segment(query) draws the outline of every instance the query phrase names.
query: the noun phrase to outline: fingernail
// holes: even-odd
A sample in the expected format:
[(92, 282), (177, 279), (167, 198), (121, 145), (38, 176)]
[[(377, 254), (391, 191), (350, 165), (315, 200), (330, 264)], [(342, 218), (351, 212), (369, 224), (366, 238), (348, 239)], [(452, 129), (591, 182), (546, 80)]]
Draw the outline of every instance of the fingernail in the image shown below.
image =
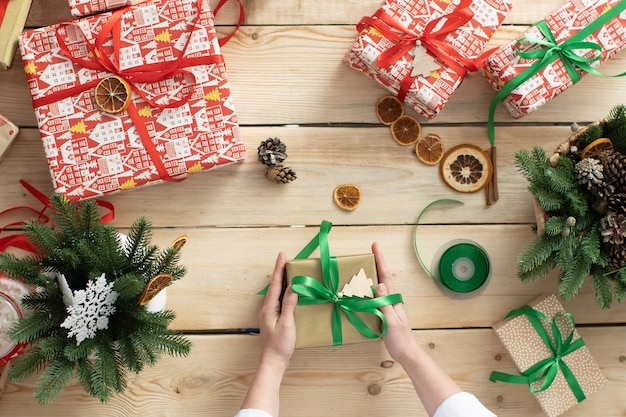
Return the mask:
[(386, 293), (386, 286), (383, 284), (378, 284), (377, 288), (377, 292), (382, 295), (385, 295)]

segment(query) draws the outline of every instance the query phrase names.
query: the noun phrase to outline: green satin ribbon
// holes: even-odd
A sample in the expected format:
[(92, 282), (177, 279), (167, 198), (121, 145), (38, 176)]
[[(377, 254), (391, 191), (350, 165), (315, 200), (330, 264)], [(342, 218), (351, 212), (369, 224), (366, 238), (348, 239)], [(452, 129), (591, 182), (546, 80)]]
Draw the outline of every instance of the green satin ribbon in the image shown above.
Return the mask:
[[(551, 357), (545, 358), (521, 373), (521, 375), (514, 375), (495, 371), (491, 373), (490, 380), (494, 382), (498, 381), (516, 384), (527, 384), (532, 394), (544, 391), (550, 387), (558, 374), (560, 370), (578, 402), (582, 402), (586, 397), (575, 376), (563, 359), (564, 357), (580, 348), (585, 344), (581, 337), (574, 341), (575, 322), (572, 315), (565, 312), (559, 313), (552, 319), (548, 318), (545, 314), (528, 306), (524, 306), (509, 313), (505, 319), (522, 315), (526, 316), (538, 334), (552, 353)], [(556, 320), (559, 315), (564, 316), (571, 321), (572, 329), (564, 340)], [(554, 342), (542, 324), (541, 320), (550, 321)], [(539, 388), (535, 387), (540, 384)]]
[[(584, 71), (595, 75), (609, 77), (618, 77), (626, 75), (626, 72), (615, 75), (607, 75), (594, 69), (588, 64), (602, 59), (602, 49), (599, 44), (583, 40), (588, 37), (626, 9), (626, 1), (621, 1), (567, 40), (559, 44), (545, 21), (538, 22), (536, 26), (546, 39), (520, 38), (519, 42), (525, 41), (545, 47), (530, 51), (515, 51), (520, 57), (530, 59), (538, 59), (535, 63), (527, 69), (510, 80), (493, 98), (490, 105), (488, 121), (488, 132), (491, 145), (495, 146), (495, 135), (494, 118), (497, 105), (508, 97), (511, 92), (535, 75), (541, 70), (556, 60), (560, 58), (574, 84), (580, 80), (580, 75), (575, 68), (577, 67)], [(589, 50), (601, 52), (590, 58), (578, 54), (577, 50)]]
[[(368, 338), (376, 338), (383, 337), (387, 331), (387, 324), (385, 316), (377, 309), (384, 306), (403, 302), (402, 295), (394, 294), (373, 298), (349, 297), (339, 297), (339, 276), (337, 259), (329, 254), (328, 235), (332, 225), (329, 221), (323, 221), (319, 232), (302, 250), (294, 259), (304, 259), (309, 257), (319, 245), (322, 274), (322, 283), (310, 276), (293, 276), (291, 288), (299, 294), (298, 305), (315, 305), (333, 303), (332, 327), (333, 345), (339, 345), (343, 344), (341, 314), (343, 312), (354, 327), (363, 335)], [(382, 330), (378, 332), (370, 328), (356, 313), (365, 313), (377, 315), (382, 324)]]

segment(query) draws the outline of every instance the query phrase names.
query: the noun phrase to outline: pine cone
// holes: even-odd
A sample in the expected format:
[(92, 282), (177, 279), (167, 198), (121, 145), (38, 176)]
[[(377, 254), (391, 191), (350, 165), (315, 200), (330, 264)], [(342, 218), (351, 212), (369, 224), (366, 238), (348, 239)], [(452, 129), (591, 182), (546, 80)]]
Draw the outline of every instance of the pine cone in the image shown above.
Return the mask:
[(606, 183), (604, 173), (604, 167), (599, 161), (593, 158), (585, 158), (576, 164), (574, 172), (577, 183), (585, 188), (592, 194), (597, 197), (602, 198), (613, 193), (614, 188)]
[(608, 212), (606, 216), (601, 219), (601, 234), (604, 243), (608, 243), (612, 245), (623, 245), (626, 237), (626, 214), (617, 214), (613, 212)]
[(613, 245), (609, 248), (608, 255), (608, 260), (607, 269), (610, 271), (616, 270), (626, 266), (626, 245)]
[(613, 149), (609, 149), (600, 153), (599, 160), (604, 169), (605, 182), (613, 186), (616, 192), (626, 192), (626, 155), (623, 154)]
[(626, 193), (621, 193), (617, 194), (614, 194), (608, 198), (607, 206), (607, 210), (614, 213), (618, 214), (622, 214), (626, 215)]
[(268, 166), (274, 166), (279, 165), (287, 158), (286, 149), (286, 145), (278, 138), (269, 138), (264, 141), (262, 141), (258, 148), (258, 160)]
[(297, 178), (296, 173), (289, 167), (285, 167), (281, 165), (272, 167), (268, 167), (265, 172), (265, 177), (269, 180), (276, 183), (289, 183), (293, 181)]

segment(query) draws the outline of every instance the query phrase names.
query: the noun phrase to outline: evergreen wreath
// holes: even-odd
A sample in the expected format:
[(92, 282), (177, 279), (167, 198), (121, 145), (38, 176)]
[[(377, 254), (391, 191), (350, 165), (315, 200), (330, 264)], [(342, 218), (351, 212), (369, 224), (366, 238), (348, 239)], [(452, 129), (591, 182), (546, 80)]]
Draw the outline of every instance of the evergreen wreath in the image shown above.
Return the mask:
[(126, 387), (126, 376), (128, 372), (140, 373), (146, 365), (154, 365), (162, 355), (187, 356), (192, 344), (182, 335), (167, 328), (176, 316), (173, 311), (150, 312), (138, 302), (150, 280), (158, 274), (170, 274), (173, 281), (181, 278), (187, 272), (184, 267), (177, 265), (180, 257), (180, 246), (174, 245), (162, 250), (151, 244), (152, 226), (144, 217), (137, 219), (130, 228), (126, 240), (122, 242), (116, 229), (102, 222), (95, 202), (73, 203), (58, 194), (51, 198), (54, 220), (58, 229), (34, 220), (25, 224), (24, 233), (39, 254), (20, 258), (8, 253), (0, 253), (0, 271), (10, 278), (21, 280), (37, 290), (24, 297), (21, 304), (28, 313), (9, 328), (9, 337), (16, 342), (32, 344), (30, 350), (13, 360), (9, 376), (13, 381), (20, 381), (42, 370), (33, 395), (43, 404), (52, 401), (75, 376), (88, 393), (106, 403), (114, 393), (122, 393)]
[(581, 130), (558, 148), (554, 155), (548, 158), (545, 151), (539, 145), (530, 150), (518, 150), (515, 154), (516, 166), (529, 183), (528, 188), (543, 216), (543, 230), (538, 230), (537, 224), (532, 227), (537, 237), (524, 247), (518, 258), (518, 276), (523, 281), (533, 281), (544, 277), (554, 269), (559, 268), (559, 293), (563, 299), (568, 300), (576, 295), (589, 275), (594, 287), (596, 302), (604, 308), (609, 308), (614, 298), (620, 302), (626, 299), (626, 106), (619, 105), (614, 107), (606, 118)]

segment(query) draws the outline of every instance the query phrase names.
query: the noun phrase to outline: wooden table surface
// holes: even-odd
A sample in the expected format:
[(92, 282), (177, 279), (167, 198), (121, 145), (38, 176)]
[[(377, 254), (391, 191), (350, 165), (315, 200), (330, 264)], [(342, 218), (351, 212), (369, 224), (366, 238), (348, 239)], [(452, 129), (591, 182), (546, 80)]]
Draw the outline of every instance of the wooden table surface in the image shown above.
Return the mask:
[[(115, 225), (123, 229), (143, 214), (155, 224), (155, 244), (164, 245), (183, 232), (190, 236), (182, 260), (190, 272), (169, 288), (167, 306), (178, 314), (173, 327), (188, 334), (194, 345), (188, 358), (165, 358), (157, 365), (129, 378), (128, 390), (105, 405), (85, 394), (78, 384), (70, 385), (51, 405), (39, 406), (32, 394), (35, 377), (19, 384), (9, 383), (0, 402), (1, 416), (233, 416), (238, 410), (256, 366), (259, 337), (236, 329), (257, 328), (256, 315), (262, 299), (254, 294), (267, 283), (279, 250), (292, 257), (311, 239), (323, 219), (334, 222), (330, 246), (335, 256), (369, 252), (372, 241), (380, 241), (418, 340), (458, 383), (502, 417), (543, 415), (527, 388), (488, 381), (491, 370), (516, 371), (490, 326), (510, 311), (542, 294), (558, 291), (555, 275), (532, 284), (522, 284), (516, 276), (517, 254), (532, 237), (530, 227), (535, 218), (525, 182), (514, 166), (513, 151), (539, 144), (549, 151), (568, 136), (571, 122), (587, 123), (599, 119), (624, 98), (626, 80), (589, 76), (534, 114), (514, 121), (502, 107), (496, 112), (500, 200), (487, 207), (484, 193), (459, 194), (444, 185), (437, 169), (419, 162), (412, 149), (395, 144), (388, 128), (378, 122), (373, 106), (386, 91), (340, 61), (356, 37), (355, 23), (378, 8), (381, 0), (339, 0), (297, 1), (245, 0), (246, 16), (244, 25), (223, 49), (235, 105), (249, 154), (245, 163), (193, 176), (181, 183), (158, 185), (105, 198), (116, 206)], [(284, 416), (426, 416), (401, 366), (380, 366), (390, 359), (380, 340), (367, 343), (297, 350), (283, 384), (280, 410)], [(622, 415), (626, 412), (626, 347), (626, 306), (617, 303), (608, 311), (596, 306), (591, 285), (585, 285), (576, 298), (563, 304), (576, 318), (581, 334), (609, 380), (609, 385), (569, 412), (565, 416)], [(0, 167), (0, 208), (39, 204), (18, 182), (22, 178), (47, 194), (53, 191), (20, 59), (18, 53), (10, 70), (0, 73), (0, 112), (22, 127), (19, 138)], [(492, 279), (481, 296), (460, 301), (443, 295), (419, 265), (412, 244), (417, 215), (431, 201), (441, 198), (461, 199), (465, 206), (447, 206), (429, 211), (418, 230), (417, 243), (427, 263), (442, 244), (456, 238), (473, 239), (485, 248), (492, 262)], [(440, 134), (446, 147), (468, 142), (488, 149), (486, 122), (492, 92), (480, 74), (470, 74), (437, 118), (431, 121), (418, 117), (425, 132)], [(264, 166), (256, 160), (258, 143), (269, 137), (280, 137), (287, 145), (288, 163), (297, 173), (299, 179), (288, 185), (272, 184), (263, 177)], [(562, 0), (513, 0), (514, 7), (490, 45), (504, 44), (560, 4)], [(27, 27), (47, 25), (69, 14), (66, 0), (34, 0)], [(364, 195), (360, 206), (353, 212), (342, 211), (332, 202), (332, 189), (342, 183), (358, 184)], [(235, 2), (230, 2), (217, 17), (218, 32), (226, 34), (236, 20)], [(619, 55), (601, 68), (606, 73), (619, 73), (626, 65), (626, 55)]]

